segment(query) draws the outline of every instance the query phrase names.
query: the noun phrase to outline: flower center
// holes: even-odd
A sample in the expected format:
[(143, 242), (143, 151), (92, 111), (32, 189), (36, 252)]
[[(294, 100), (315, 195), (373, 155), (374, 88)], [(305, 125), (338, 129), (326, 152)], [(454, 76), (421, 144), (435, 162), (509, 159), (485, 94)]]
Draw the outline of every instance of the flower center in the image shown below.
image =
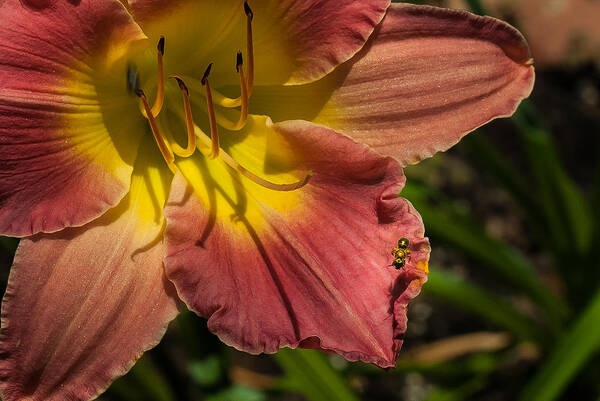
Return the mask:
[[(213, 63), (208, 65), (200, 82), (203, 88), (207, 106), (207, 114), (209, 122), (210, 135), (205, 134), (194, 122), (190, 100), (190, 94), (188, 88), (181, 77), (177, 75), (168, 76), (178, 84), (182, 95), (183, 107), (183, 112), (179, 111), (185, 120), (187, 133), (187, 145), (184, 149), (168, 134), (162, 133), (157, 123), (157, 119), (163, 107), (165, 94), (163, 63), (163, 59), (165, 52), (165, 38), (161, 37), (157, 46), (157, 65), (158, 77), (156, 97), (151, 107), (148, 101), (147, 96), (139, 86), (136, 71), (130, 67), (127, 74), (127, 84), (129, 89), (140, 98), (140, 112), (147, 120), (155, 141), (162, 155), (170, 170), (175, 174), (179, 170), (175, 162), (176, 157), (187, 158), (192, 156), (197, 150), (206, 157), (212, 159), (219, 158), (230, 167), (254, 182), (269, 189), (281, 191), (289, 191), (297, 189), (305, 185), (312, 175), (308, 171), (303, 179), (291, 184), (279, 184), (268, 181), (251, 172), (239, 164), (226, 152), (220, 147), (219, 138), (219, 126), (231, 131), (240, 131), (246, 124), (248, 113), (248, 102), (252, 92), (254, 77), (254, 61), (252, 31), (253, 13), (247, 2), (244, 2), (244, 11), (246, 15), (247, 27), (246, 33), (247, 73), (244, 72), (244, 61), (241, 51), (236, 54), (236, 70), (239, 76), (240, 96), (236, 98), (229, 98), (218, 92), (211, 89), (209, 78)], [(216, 113), (215, 104), (224, 108), (239, 108), (240, 113), (237, 122), (233, 122), (221, 117)]]

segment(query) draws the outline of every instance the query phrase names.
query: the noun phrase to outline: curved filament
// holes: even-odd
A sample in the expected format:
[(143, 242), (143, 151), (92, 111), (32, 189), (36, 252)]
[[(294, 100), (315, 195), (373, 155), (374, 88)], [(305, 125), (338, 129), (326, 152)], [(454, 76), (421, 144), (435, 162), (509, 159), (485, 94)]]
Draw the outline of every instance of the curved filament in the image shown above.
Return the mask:
[(158, 73), (157, 92), (156, 96), (155, 101), (151, 109), (153, 117), (157, 117), (161, 110), (164, 102), (164, 78), (163, 61), (165, 40), (164, 36), (161, 36), (158, 43), (157, 48), (157, 67)]
[[(164, 50), (165, 38), (161, 36), (158, 43), (157, 48), (157, 69), (158, 73), (157, 80), (157, 91), (155, 100), (153, 106), (150, 108), (152, 116), (155, 118), (157, 117), (162, 109), (164, 102), (164, 73), (163, 62)], [(148, 119), (149, 114), (144, 106), (140, 104), (140, 110), (143, 116)]]
[(209, 156), (211, 158), (216, 158), (219, 154), (220, 149), (219, 140), (218, 128), (215, 113), (211, 90), (208, 78), (213, 64), (211, 63), (207, 68), (205, 72), (201, 81), (203, 86), (205, 86), (206, 90), (207, 112), (209, 117), (210, 135), (212, 141), (211, 152)]
[(240, 116), (238, 122), (230, 130), (240, 130), (245, 126), (248, 114), (248, 94), (247, 89), (246, 82), (243, 69), (243, 60), (242, 55), (239, 51), (237, 54), (237, 60), (236, 69), (239, 75), (241, 92), (240, 99), (241, 97), (241, 109)]
[(174, 155), (173, 153), (165, 141), (165, 139), (161, 133), (159, 129), (153, 114), (144, 93), (141, 89), (137, 89), (135, 93), (140, 98), (146, 113), (146, 117), (148, 121), (155, 140), (163, 157), (167, 163), (167, 164), (174, 174), (177, 170), (174, 164)]
[(189, 157), (195, 152), (196, 146), (196, 136), (194, 130), (194, 124), (191, 109), (188, 89), (182, 79), (178, 76), (174, 75), (169, 77), (176, 80), (181, 90), (184, 107), (187, 135), (187, 144), (186, 148), (183, 148), (173, 140), (171, 144), (172, 149), (175, 154), (181, 157)]
[(308, 172), (304, 178), (297, 182), (289, 184), (277, 184), (266, 180), (256, 175), (248, 170), (237, 162), (228, 154), (221, 149), (220, 158), (229, 166), (252, 181), (268, 189), (279, 191), (290, 191), (298, 189), (307, 184), (312, 174), (311, 172)]
[[(279, 191), (290, 191), (298, 189), (307, 184), (313, 172), (307, 172), (305, 177), (301, 180), (294, 183), (286, 184), (277, 184), (264, 179), (251, 172), (237, 162), (226, 152), (221, 147), (218, 154), (218, 155), (228, 166), (237, 171), (252, 181), (268, 189)], [(200, 140), (197, 145), (199, 151), (206, 156), (211, 155), (206, 153), (205, 149), (211, 149), (214, 143), (197, 125), (194, 125), (195, 132), (198, 139)]]

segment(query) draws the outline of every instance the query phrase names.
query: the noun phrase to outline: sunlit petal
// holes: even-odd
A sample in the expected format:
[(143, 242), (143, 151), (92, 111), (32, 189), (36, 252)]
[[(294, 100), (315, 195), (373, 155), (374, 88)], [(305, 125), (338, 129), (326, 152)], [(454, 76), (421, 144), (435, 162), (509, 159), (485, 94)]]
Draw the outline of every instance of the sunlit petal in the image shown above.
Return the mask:
[(85, 224), (118, 203), (127, 192), (141, 130), (135, 119), (123, 119), (121, 114), (131, 108), (127, 98), (114, 95), (123, 89), (125, 71), (117, 69), (119, 79), (113, 79), (114, 65), (121, 52), (144, 36), (121, 4), (111, 1), (82, 1), (77, 3), (60, 1), (49, 7), (34, 7), (28, 2), (9, 0), (0, 4), (0, 140), (0, 234), (22, 236), (40, 232), (53, 232), (65, 227)]
[[(208, 326), (226, 343), (251, 353), (272, 352), (283, 346), (317, 347), (337, 352), (352, 360), (363, 360), (385, 367), (394, 365), (406, 326), (406, 303), (418, 293), (426, 277), (429, 248), (420, 216), (407, 201), (397, 196), (405, 180), (398, 164), (390, 158), (385, 158), (329, 129), (300, 121), (271, 126), (266, 119), (262, 134), (254, 134), (251, 147), (267, 154), (255, 163), (244, 157), (240, 145), (236, 155), (262, 174), (287, 170), (312, 171), (313, 175), (305, 186), (289, 194), (260, 191), (245, 179), (231, 174), (205, 174), (203, 182), (194, 181), (190, 166), (183, 166), (184, 175), (177, 175), (165, 213), (168, 220), (166, 235), (167, 247), (166, 269), (181, 297), (191, 309), (208, 318)], [(405, 269), (398, 271), (391, 267), (392, 258), (390, 252), (401, 236), (411, 240), (412, 256)], [(293, 149), (295, 158), (280, 159), (287, 149)], [(254, 120), (256, 133), (261, 122)], [(239, 190), (229, 195), (230, 186)]]
[(301, 87), (256, 87), (250, 112), (268, 113), (276, 122), (299, 117), (332, 127), (373, 148), (382, 154), (396, 157), (404, 165), (414, 163), (452, 146), (465, 134), (494, 118), (512, 114), (521, 100), (529, 94), (533, 86), (534, 74), (527, 45), (520, 33), (505, 23), (489, 17), (480, 17), (461, 11), (393, 3), (382, 23), (369, 42), (357, 56), (317, 83)]
[[(256, 83), (298, 84), (313, 81), (332, 71), (334, 67), (350, 58), (361, 48), (385, 13), (389, 0), (365, 0), (361, 1), (345, 0), (299, 0), (249, 0), (249, 4), (253, 12)], [(168, 32), (167, 43), (171, 43), (171, 60), (176, 60), (179, 75), (193, 73), (194, 66), (203, 65), (213, 62), (218, 67), (214, 73), (217, 82), (235, 84), (237, 79), (231, 60), (237, 50), (242, 50), (245, 43), (246, 17), (242, 0), (230, 0), (215, 2), (188, 0), (179, 1), (159, 0), (130, 0), (135, 17), (149, 37), (156, 38)], [(190, 38), (198, 38), (195, 46), (189, 44)]]
[(164, 275), (163, 263), (164, 247), (162, 240), (163, 220), (161, 210), (170, 178), (162, 175), (157, 167), (146, 160), (137, 163), (129, 194), (118, 206), (88, 225), (78, 228), (68, 228), (53, 234), (41, 234), (22, 241), (16, 255), (2, 307), (2, 336), (0, 347), (3, 356), (0, 362), (0, 387), (4, 401), (28, 400), (53, 401), (90, 399), (105, 389), (113, 379), (125, 373), (143, 352), (157, 344), (164, 332), (168, 323), (177, 313), (177, 297), (171, 284)]

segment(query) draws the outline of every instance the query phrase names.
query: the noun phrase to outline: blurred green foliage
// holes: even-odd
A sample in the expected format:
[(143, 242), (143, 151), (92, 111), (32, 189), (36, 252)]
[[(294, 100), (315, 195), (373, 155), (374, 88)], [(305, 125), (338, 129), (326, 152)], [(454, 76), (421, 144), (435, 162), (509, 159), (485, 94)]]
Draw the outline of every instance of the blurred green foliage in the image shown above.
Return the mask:
[[(411, 201), (422, 216), (435, 253), (438, 247), (451, 250), (450, 259), (463, 260), (467, 271), (453, 270), (432, 264), (429, 281), (423, 288), (424, 296), (470, 321), (465, 330), (492, 330), (508, 334), (508, 344), (429, 361), (416, 358), (409, 343), (406, 357), (403, 353), (396, 369), (386, 371), (361, 363), (349, 363), (337, 357), (310, 350), (282, 350), (271, 357), (243, 356), (224, 345), (207, 330), (205, 322), (189, 312), (183, 312), (172, 325), (163, 343), (140, 359), (129, 374), (115, 382), (100, 399), (107, 401), (165, 401), (186, 400), (229, 401), (304, 400), (315, 401), (403, 400), (451, 401), (488, 399), (488, 393), (500, 394), (523, 401), (580, 400), (600, 400), (600, 361), (597, 357), (600, 345), (600, 259), (597, 254), (600, 244), (600, 169), (598, 161), (596, 183), (590, 188), (580, 188), (564, 168), (553, 136), (540, 113), (531, 101), (525, 101), (511, 120), (511, 127), (522, 164), (518, 166), (493, 144), (482, 128), (465, 138), (458, 147), (470, 165), (510, 198), (525, 225), (532, 244), (550, 260), (543, 272), (530, 255), (512, 243), (492, 236), (469, 209), (407, 168), (408, 182), (401, 195)], [(7, 272), (18, 241), (0, 237), (3, 273)], [(482, 14), (486, 11), (478, 0), (468, 0), (473, 12)], [(420, 383), (421, 393), (409, 393), (412, 380)], [(422, 347), (427, 350), (427, 341), (438, 342), (445, 338), (424, 338)], [(455, 336), (466, 333), (451, 329), (450, 334)]]

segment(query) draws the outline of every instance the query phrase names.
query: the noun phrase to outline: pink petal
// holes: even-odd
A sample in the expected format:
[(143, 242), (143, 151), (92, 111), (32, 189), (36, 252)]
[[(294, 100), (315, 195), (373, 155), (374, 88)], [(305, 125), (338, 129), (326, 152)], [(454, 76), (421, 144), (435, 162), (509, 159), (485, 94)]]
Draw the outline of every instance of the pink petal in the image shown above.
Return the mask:
[(315, 121), (343, 131), (356, 140), (369, 145), (382, 154), (394, 156), (405, 165), (416, 162), (455, 145), (462, 136), (494, 118), (511, 115), (521, 100), (530, 94), (534, 80), (534, 72), (526, 42), (518, 31), (501, 21), (487, 17), (480, 17), (461, 11), (414, 5), (395, 4), (389, 8), (381, 27), (373, 36), (369, 44), (347, 65), (340, 68), (332, 79), (342, 79), (341, 83)]
[[(0, 125), (0, 234), (23, 237), (38, 232), (54, 232), (65, 227), (85, 224), (118, 203), (127, 192), (139, 136), (130, 120), (121, 118), (129, 111), (116, 98), (102, 104), (101, 93), (114, 89), (98, 87), (109, 51), (144, 37), (121, 3), (112, 1), (95, 0), (43, 2), (7, 0), (0, 5)], [(117, 89), (124, 93), (125, 71), (119, 71), (119, 76)], [(105, 124), (115, 113), (121, 117), (110, 128)], [(131, 105), (136, 106), (127, 96), (123, 96)]]
[[(307, 185), (297, 191), (298, 202), (282, 210), (278, 191), (257, 198), (258, 192), (240, 193), (237, 200), (245, 210), (261, 210), (262, 220), (251, 223), (249, 212), (233, 218), (218, 218), (222, 205), (209, 200), (207, 205), (190, 189), (182, 175), (176, 176), (165, 212), (167, 219), (166, 241), (167, 245), (166, 269), (180, 296), (192, 310), (208, 318), (208, 327), (227, 344), (251, 353), (275, 352), (281, 347), (307, 347), (335, 351), (350, 360), (360, 360), (386, 367), (393, 366), (406, 328), (406, 307), (425, 281), (429, 248), (420, 217), (407, 200), (397, 197), (405, 179), (398, 164), (390, 158), (383, 158), (368, 149), (324, 127), (298, 121), (275, 125), (275, 133), (293, 149), (301, 170), (311, 170), (313, 174)], [(389, 266), (392, 261), (391, 251), (401, 236), (411, 240), (412, 257), (403, 272)], [(225, 190), (208, 175), (205, 182), (217, 197)], [(238, 187), (244, 188), (245, 182), (240, 180)]]
[[(272, 83), (298, 84), (317, 80), (333, 70), (337, 65), (351, 58), (364, 44), (382, 18), (390, 0), (271, 0), (267, 1), (249, 0), (254, 15), (253, 19), (257, 84)], [(135, 17), (149, 36), (165, 35), (170, 47), (182, 49), (187, 56), (180, 59), (179, 68), (183, 68), (196, 53), (200, 53), (195, 68), (203, 71), (208, 62), (214, 62), (218, 69), (229, 71), (228, 66), (234, 67), (235, 51), (245, 48), (245, 33), (246, 20), (242, 1), (200, 2), (193, 0), (172, 1), (168, 0), (129, 0)], [(203, 38), (198, 44), (197, 38)]]
[(90, 400), (104, 390), (113, 379), (126, 373), (143, 352), (158, 343), (168, 323), (177, 313), (177, 298), (173, 288), (164, 273), (162, 259), (164, 252), (161, 234), (160, 208), (155, 222), (152, 204), (142, 176), (137, 176), (132, 183), (132, 191), (120, 205), (92, 223), (80, 228), (68, 228), (54, 234), (41, 234), (21, 241), (11, 272), (7, 291), (2, 304), (2, 333), (0, 345), (0, 390), (5, 401), (27, 400), (38, 401)]
[(534, 79), (534, 70), (530, 63), (528, 47), (520, 33), (505, 23), (489, 17), (480, 17), (461, 11), (404, 4), (392, 4), (381, 24), (360, 52), (352, 59), (321, 80), (308, 85), (289, 87), (264, 86), (255, 88), (250, 103), (251, 113), (270, 115), (275, 121), (302, 119), (328, 126), (370, 146), (381, 154), (395, 157), (404, 165), (417, 162), (457, 143), (462, 136), (494, 118), (511, 115), (521, 100), (531, 92)]

